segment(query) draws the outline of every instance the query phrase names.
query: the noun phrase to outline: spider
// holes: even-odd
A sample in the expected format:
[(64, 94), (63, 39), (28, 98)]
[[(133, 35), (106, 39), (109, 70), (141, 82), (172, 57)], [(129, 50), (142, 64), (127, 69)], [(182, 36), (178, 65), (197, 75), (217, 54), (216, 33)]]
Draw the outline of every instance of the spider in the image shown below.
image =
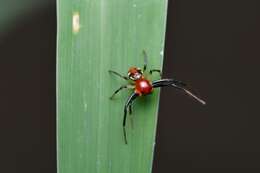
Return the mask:
[[(111, 70), (109, 70), (109, 72), (120, 77), (125, 80), (129, 82), (127, 85), (123, 85), (114, 92), (110, 99), (113, 99), (116, 94), (120, 91), (124, 89), (132, 89), (133, 93), (129, 96), (124, 106), (123, 127), (123, 131), (125, 144), (127, 144), (126, 126), (127, 110), (129, 111), (129, 114), (132, 114), (132, 104), (135, 99), (141, 96), (145, 96), (152, 93), (154, 88), (169, 86), (183, 91), (187, 94), (195, 99), (199, 102), (205, 106), (206, 102), (196, 96), (189, 91), (189, 90), (185, 89), (186, 84), (180, 81), (173, 79), (161, 79), (153, 81), (151, 81), (146, 77), (145, 73), (147, 69), (148, 56), (147, 55), (145, 51), (143, 51), (144, 59), (144, 64), (143, 69), (142, 69), (138, 67), (131, 67), (129, 68), (127, 76), (122, 75), (115, 71)], [(151, 76), (153, 72), (157, 72), (161, 75), (161, 71), (158, 69), (152, 69), (148, 71)]]

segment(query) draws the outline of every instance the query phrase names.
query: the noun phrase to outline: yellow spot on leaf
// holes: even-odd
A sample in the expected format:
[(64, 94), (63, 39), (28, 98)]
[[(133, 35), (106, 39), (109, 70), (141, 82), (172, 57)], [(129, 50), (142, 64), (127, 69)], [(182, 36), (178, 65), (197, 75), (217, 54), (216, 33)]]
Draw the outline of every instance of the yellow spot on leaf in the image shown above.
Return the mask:
[(80, 17), (79, 12), (74, 12), (73, 14), (72, 23), (73, 33), (75, 33), (75, 34), (79, 32), (80, 28)]

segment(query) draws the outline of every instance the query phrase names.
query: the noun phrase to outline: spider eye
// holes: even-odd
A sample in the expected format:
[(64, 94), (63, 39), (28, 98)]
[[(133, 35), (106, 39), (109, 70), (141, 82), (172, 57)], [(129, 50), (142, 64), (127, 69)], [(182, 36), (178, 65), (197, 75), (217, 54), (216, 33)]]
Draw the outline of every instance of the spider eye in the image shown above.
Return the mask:
[(135, 80), (134, 76), (130, 75), (130, 79), (132, 80)]
[(140, 73), (133, 73), (135, 74), (130, 74), (129, 78), (132, 80), (137, 80), (141, 78), (142, 74)]
[(128, 73), (128, 77), (132, 80), (136, 80), (140, 79), (143, 73), (141, 69), (139, 68), (133, 67), (129, 69)]
[(137, 69), (138, 73), (143, 74), (142, 70), (139, 68)]

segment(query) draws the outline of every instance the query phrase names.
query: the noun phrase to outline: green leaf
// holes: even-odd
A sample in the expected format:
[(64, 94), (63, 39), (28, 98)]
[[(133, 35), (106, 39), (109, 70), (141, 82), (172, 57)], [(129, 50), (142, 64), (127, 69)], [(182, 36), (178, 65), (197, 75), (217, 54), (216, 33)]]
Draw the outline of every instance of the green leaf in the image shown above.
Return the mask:
[[(57, 111), (58, 173), (147, 173), (151, 172), (154, 147), (159, 96), (159, 90), (155, 90), (151, 95), (139, 98), (134, 102), (132, 118), (133, 127), (131, 127), (131, 119), (128, 115), (127, 124), (128, 145), (124, 144), (122, 125), (124, 104), (132, 91), (123, 90), (112, 100), (108, 99), (114, 91), (127, 82), (112, 74), (108, 73), (108, 70), (114, 70), (126, 76), (129, 66), (143, 66), (143, 56), (142, 51), (146, 50), (148, 57), (148, 68), (162, 68), (165, 28), (167, 5), (167, 0), (87, 0), (83, 1), (59, 0), (58, 4), (57, 81)], [(159, 78), (158, 74), (154, 75), (154, 79)]]

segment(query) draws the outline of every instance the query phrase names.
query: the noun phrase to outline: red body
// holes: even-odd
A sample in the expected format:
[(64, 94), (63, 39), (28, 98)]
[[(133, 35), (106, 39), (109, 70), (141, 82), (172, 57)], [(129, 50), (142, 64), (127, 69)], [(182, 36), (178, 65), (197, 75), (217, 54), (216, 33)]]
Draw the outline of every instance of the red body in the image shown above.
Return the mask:
[(135, 92), (139, 94), (140, 95), (144, 95), (149, 94), (151, 93), (153, 89), (152, 85), (150, 81), (144, 78), (142, 78), (135, 81)]

